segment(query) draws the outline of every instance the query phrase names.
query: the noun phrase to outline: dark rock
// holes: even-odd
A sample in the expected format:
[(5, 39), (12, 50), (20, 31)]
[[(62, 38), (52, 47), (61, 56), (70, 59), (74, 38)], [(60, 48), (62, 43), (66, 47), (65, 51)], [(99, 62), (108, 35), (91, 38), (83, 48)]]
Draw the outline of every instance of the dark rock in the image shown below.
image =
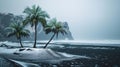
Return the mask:
[(32, 51), (32, 49), (28, 48), (29, 49), (25, 49), (28, 51)]
[(19, 51), (24, 51), (25, 49), (26, 48), (23, 48), (19, 49)]
[(21, 54), (19, 53), (13, 52), (15, 53), (12, 54), (19, 55)]

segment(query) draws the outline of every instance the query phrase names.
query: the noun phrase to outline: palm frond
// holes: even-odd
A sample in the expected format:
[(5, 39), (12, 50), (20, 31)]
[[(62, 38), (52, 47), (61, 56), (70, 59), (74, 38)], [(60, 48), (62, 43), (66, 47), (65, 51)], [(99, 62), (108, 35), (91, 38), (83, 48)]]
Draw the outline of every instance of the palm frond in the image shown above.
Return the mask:
[(22, 12), (25, 13), (28, 15), (29, 15), (33, 12), (31, 12), (32, 9), (28, 7)]
[(43, 28), (46, 24), (46, 18), (49, 18), (49, 15), (38, 6), (34, 5), (30, 8), (28, 6), (24, 11), (24, 13), (28, 14), (27, 15), (26, 20), (25, 18), (24, 25), (25, 25), (29, 23), (31, 24), (31, 27), (33, 27), (36, 23), (37, 25), (39, 21), (43, 26)]
[(7, 35), (7, 37), (10, 37), (15, 35), (15, 32), (8, 32)]
[(55, 33), (57, 38), (58, 38), (59, 33), (61, 33), (63, 35), (67, 34), (67, 30), (64, 26), (62, 22), (58, 22), (56, 18), (54, 18), (50, 20), (48, 24), (47, 22), (47, 26), (45, 28), (46, 35), (47, 34), (51, 32)]
[(45, 27), (46, 23), (46, 19), (44, 18), (39, 18), (39, 20), (43, 27)]
[(44, 17), (49, 18), (50, 18), (49, 14), (48, 13), (44, 11), (41, 11), (37, 14), (40, 16), (46, 18)]
[(15, 29), (12, 27), (6, 27), (5, 30), (10, 30), (14, 31)]
[(23, 25), (25, 26), (30, 22), (30, 18), (29, 17), (31, 16), (27, 16), (25, 19), (24, 21), (23, 19)]
[(24, 30), (24, 25), (20, 23), (16, 23), (18, 22), (14, 23), (11, 23), (9, 27), (8, 27), (5, 29), (9, 31), (7, 35), (8, 37), (12, 36), (16, 36), (17, 40), (18, 39), (22, 36), (29, 36), (29, 32), (30, 34), (29, 30), (25, 29)]

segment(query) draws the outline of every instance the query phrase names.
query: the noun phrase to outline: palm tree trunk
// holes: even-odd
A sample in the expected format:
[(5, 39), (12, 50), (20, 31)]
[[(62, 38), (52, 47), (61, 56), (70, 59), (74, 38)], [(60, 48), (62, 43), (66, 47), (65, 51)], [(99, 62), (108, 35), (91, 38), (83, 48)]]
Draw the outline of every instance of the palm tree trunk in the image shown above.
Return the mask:
[(44, 47), (45, 49), (47, 46), (51, 41), (54, 37), (55, 36), (55, 32), (52, 37), (50, 39), (46, 44)]
[(22, 41), (21, 43), (21, 38), (20, 36), (19, 40), (21, 47), (22, 48), (23, 48)]
[(34, 44), (33, 48), (36, 48), (36, 44), (37, 36), (37, 24), (35, 24), (35, 35), (34, 40)]

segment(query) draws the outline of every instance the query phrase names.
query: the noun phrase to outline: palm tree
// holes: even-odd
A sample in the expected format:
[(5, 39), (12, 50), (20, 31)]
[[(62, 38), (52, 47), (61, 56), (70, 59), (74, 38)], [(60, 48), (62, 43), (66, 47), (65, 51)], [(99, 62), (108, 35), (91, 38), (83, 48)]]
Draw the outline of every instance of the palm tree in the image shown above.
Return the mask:
[(30, 34), (29, 30), (25, 29), (25, 28), (22, 24), (15, 22), (16, 23), (11, 23), (9, 27), (5, 28), (10, 31), (8, 32), (7, 36), (9, 37), (14, 36), (16, 36), (17, 40), (19, 40), (21, 47), (23, 48), (22, 42), (21, 41), (21, 37), (25, 37), (29, 36), (29, 32)]
[(62, 35), (67, 34), (67, 29), (64, 27), (62, 22), (59, 22), (55, 19), (57, 18), (53, 18), (53, 19), (49, 21), (49, 22), (45, 28), (46, 29), (44, 29), (46, 34), (49, 34), (51, 31), (53, 33), (52, 37), (50, 39), (46, 44), (44, 47), (45, 49), (50, 42), (51, 42), (55, 35), (56, 35), (57, 39), (58, 38), (58, 34), (61, 33)]
[(46, 18), (49, 18), (49, 16), (45, 11), (41, 11), (43, 10), (38, 6), (37, 7), (34, 5), (33, 4), (32, 8), (28, 7), (24, 10), (24, 13), (28, 14), (27, 15), (26, 19), (24, 21), (24, 25), (28, 24), (29, 23), (30, 23), (32, 28), (34, 25), (35, 34), (35, 38), (34, 36), (35, 41), (33, 47), (34, 48), (36, 48), (37, 32), (37, 29), (38, 23), (41, 23), (44, 28), (46, 24)]

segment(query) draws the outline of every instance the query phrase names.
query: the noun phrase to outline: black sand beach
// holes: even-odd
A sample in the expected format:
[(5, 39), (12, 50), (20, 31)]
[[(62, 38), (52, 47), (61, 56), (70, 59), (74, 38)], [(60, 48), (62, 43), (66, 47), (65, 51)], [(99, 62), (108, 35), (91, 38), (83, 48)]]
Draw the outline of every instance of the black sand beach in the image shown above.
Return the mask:
[[(32, 64), (36, 64), (41, 67), (120, 67), (120, 47), (118, 46), (97, 46), (99, 45), (95, 46), (95, 45), (93, 46), (92, 44), (90, 45), (91, 44), (87, 45), (76, 45), (72, 44), (74, 45), (70, 44), (55, 44), (58, 46), (48, 46), (48, 48), (52, 49), (54, 51), (63, 53), (67, 53), (69, 54), (82, 56), (91, 57), (89, 58), (79, 58), (71, 60), (65, 60), (61, 62), (53, 64), (49, 63), (45, 62), (47, 63), (34, 63)], [(14, 64), (9, 61), (6, 63), (9, 63)], [(111, 45), (115, 45), (117, 44), (113, 44)], [(3, 65), (2, 63), (1, 65)]]

